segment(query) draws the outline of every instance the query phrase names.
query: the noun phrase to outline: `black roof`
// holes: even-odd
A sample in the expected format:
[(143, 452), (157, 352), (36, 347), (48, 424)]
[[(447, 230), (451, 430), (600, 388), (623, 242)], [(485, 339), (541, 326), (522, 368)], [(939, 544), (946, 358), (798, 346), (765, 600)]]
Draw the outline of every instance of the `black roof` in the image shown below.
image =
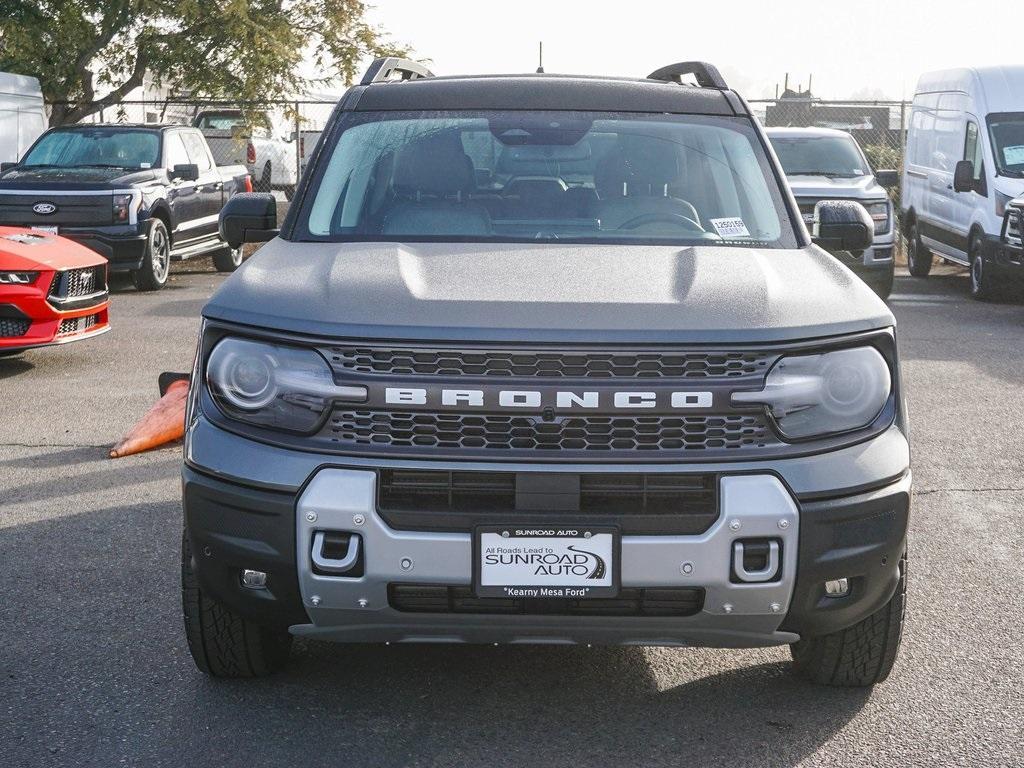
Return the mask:
[(343, 108), (360, 111), (431, 110), (443, 109), (480, 110), (494, 109), (607, 111), (725, 115), (749, 114), (736, 93), (727, 89), (699, 87), (657, 80), (546, 74), (523, 74), (451, 77), (430, 77), (382, 82), (354, 88)]

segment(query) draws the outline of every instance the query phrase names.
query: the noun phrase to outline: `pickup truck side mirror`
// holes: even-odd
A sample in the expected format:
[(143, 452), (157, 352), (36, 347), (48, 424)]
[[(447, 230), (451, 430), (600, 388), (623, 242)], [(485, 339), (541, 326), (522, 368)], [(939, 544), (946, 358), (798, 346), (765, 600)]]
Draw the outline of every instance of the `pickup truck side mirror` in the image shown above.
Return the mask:
[(897, 187), (900, 182), (900, 173), (895, 170), (879, 170), (874, 173), (877, 183), (881, 186), (887, 188)]
[(221, 211), (219, 218), (219, 230), (221, 238), (234, 249), (245, 243), (267, 242), (277, 236), (280, 231), (277, 226), (277, 202), (272, 193), (240, 193), (232, 196)]
[(858, 202), (846, 200), (829, 200), (819, 202), (815, 209), (815, 221), (813, 231), (813, 242), (829, 251), (863, 251), (872, 246), (874, 235), (874, 222), (864, 207)]
[(8, 162), (0, 162), (0, 172), (3, 172), (15, 167), (19, 164), (16, 162), (6, 161)]
[(199, 177), (199, 172), (198, 165), (194, 164), (179, 164), (174, 166), (168, 175), (171, 180), (179, 179), (186, 181), (196, 181)]
[(974, 163), (970, 160), (962, 160), (957, 162), (954, 171), (953, 187), (956, 192), (968, 192), (974, 190), (976, 186), (974, 175)]

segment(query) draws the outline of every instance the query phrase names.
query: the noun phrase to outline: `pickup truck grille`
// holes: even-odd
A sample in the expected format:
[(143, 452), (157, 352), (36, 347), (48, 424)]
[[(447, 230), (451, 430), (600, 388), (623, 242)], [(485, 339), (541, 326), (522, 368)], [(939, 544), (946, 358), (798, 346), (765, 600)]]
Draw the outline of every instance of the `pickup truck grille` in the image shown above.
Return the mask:
[[(0, 225), (25, 226), (92, 226), (109, 225), (113, 223), (112, 192), (108, 194), (85, 194), (49, 195), (45, 192), (4, 190), (0, 192)], [(52, 203), (57, 209), (51, 214), (40, 214), (33, 211), (33, 206), (41, 202)]]
[(319, 435), (342, 449), (386, 448), (463, 449), (532, 453), (540, 451), (633, 454), (658, 451), (666, 458), (674, 454), (681, 458), (688, 454), (762, 447), (778, 444), (762, 414), (740, 414), (697, 416), (583, 416), (561, 417), (549, 422), (538, 416), (355, 410), (338, 410)]
[(551, 351), (538, 349), (491, 349), (469, 350), (455, 348), (409, 347), (332, 347), (322, 350), (337, 374), (456, 377), (593, 378), (678, 378), (682, 379), (733, 378), (763, 374), (774, 359), (773, 355), (750, 351), (666, 352)]
[(1008, 244), (1013, 246), (1020, 247), (1024, 244), (1021, 237), (1024, 237), (1024, 226), (1022, 226), (1022, 220), (1024, 217), (1019, 209), (1013, 208), (1007, 209), (1007, 219), (1005, 237)]

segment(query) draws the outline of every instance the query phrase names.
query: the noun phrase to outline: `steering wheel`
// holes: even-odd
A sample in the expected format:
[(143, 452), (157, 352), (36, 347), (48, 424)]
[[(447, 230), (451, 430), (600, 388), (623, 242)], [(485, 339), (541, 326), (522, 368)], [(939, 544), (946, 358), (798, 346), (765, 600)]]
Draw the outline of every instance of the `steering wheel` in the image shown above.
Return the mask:
[(706, 232), (700, 224), (692, 219), (681, 214), (680, 213), (649, 213), (639, 215), (625, 222), (617, 228), (621, 230), (630, 230), (654, 223), (666, 223), (701, 232)]

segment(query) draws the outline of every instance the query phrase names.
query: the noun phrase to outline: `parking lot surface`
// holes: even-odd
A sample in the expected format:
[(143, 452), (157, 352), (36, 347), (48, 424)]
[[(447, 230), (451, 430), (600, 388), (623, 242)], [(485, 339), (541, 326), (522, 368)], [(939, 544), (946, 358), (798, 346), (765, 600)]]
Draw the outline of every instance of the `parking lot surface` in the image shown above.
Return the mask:
[(201, 307), (224, 278), (201, 262), (178, 265), (166, 290), (154, 295), (121, 288), (113, 297), (110, 335), (0, 361), (0, 766), (362, 766), (961, 765), (1019, 765), (1024, 723), (1021, 558), (1024, 547), (1024, 303), (973, 303), (963, 273), (946, 269), (928, 281), (899, 277), (891, 304), (898, 318), (904, 377), (910, 400), (916, 497), (912, 515), (908, 624), (900, 659), (890, 680), (871, 691), (816, 688), (790, 677), (788, 649), (712, 650), (568, 647), (340, 646), (297, 640), (289, 671), (266, 680), (215, 682), (197, 673), (185, 646), (179, 597), (180, 445), (112, 462), (106, 451), (157, 398), (157, 374), (190, 369)]

